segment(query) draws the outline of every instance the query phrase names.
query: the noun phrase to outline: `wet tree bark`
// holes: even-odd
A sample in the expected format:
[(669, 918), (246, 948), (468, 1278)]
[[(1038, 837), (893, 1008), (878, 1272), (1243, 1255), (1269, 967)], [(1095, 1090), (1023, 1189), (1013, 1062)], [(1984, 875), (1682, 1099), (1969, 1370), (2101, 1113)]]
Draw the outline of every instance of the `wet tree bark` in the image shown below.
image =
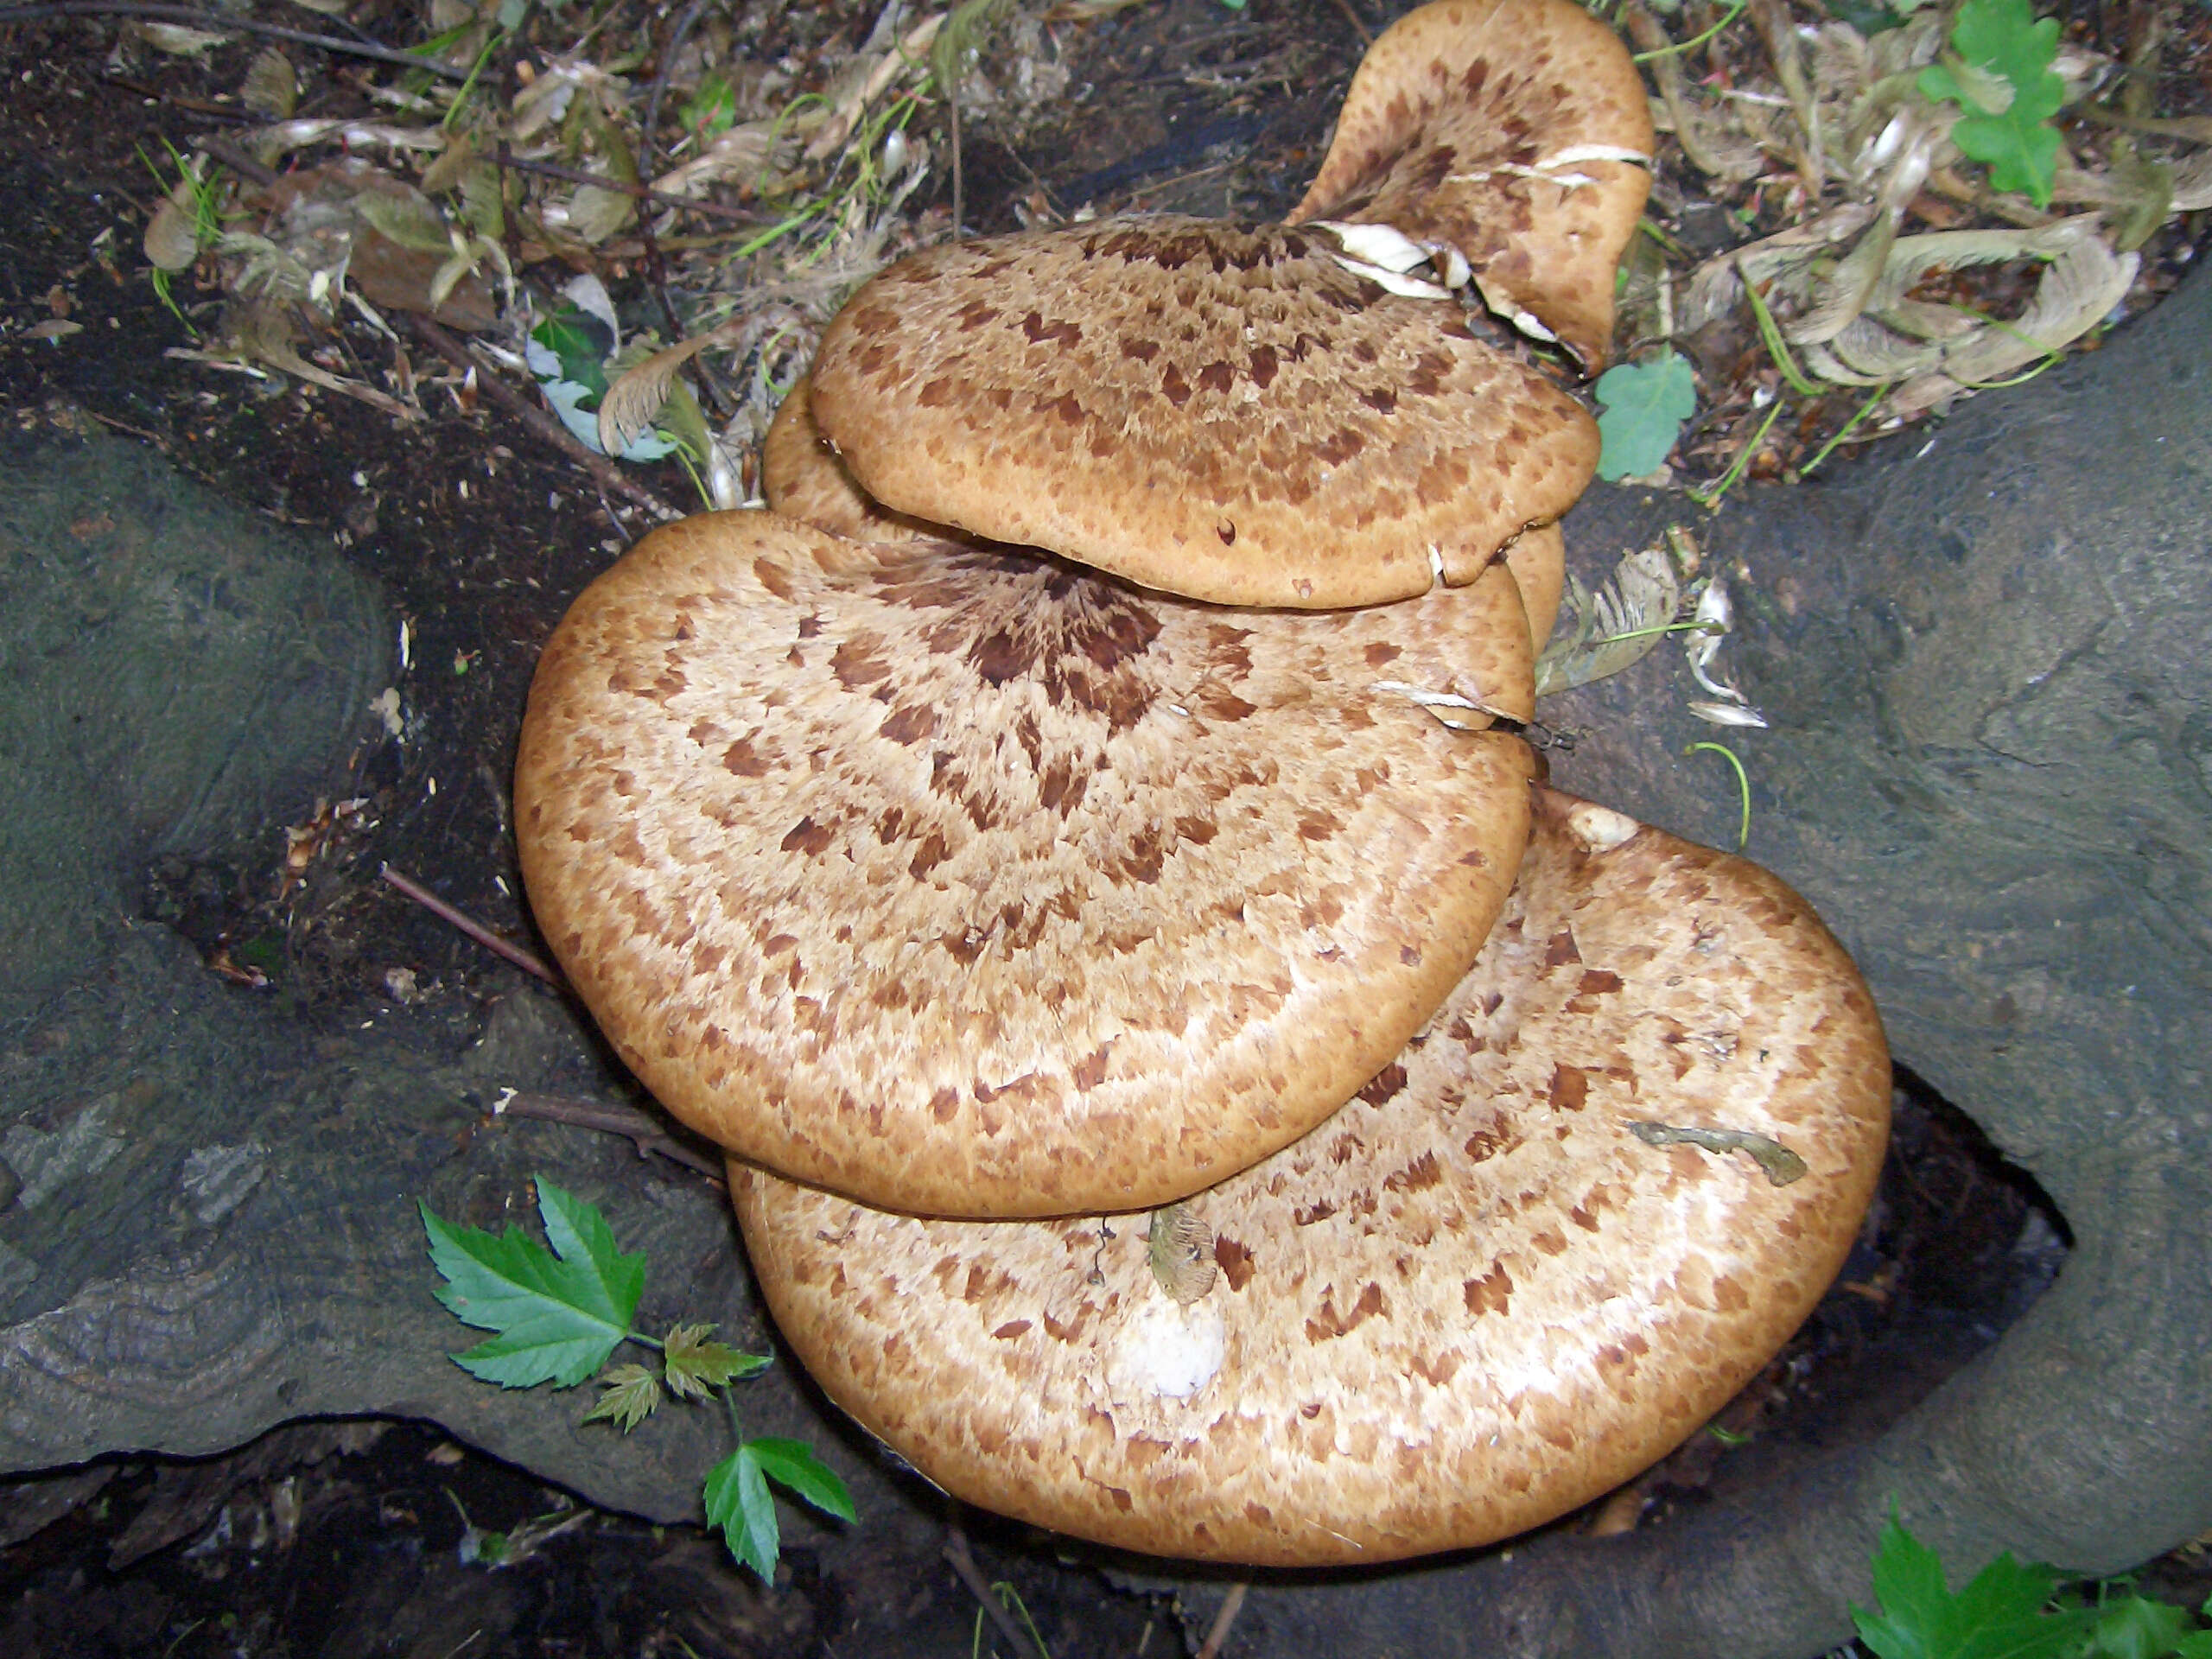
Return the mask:
[(1590, 579), (1672, 521), (1693, 525), (1731, 577), (1739, 624), (1722, 658), (1772, 729), (1719, 732), (1686, 713), (1697, 692), (1676, 650), (1665, 647), (1624, 677), (1547, 702), (1541, 718), (1582, 734), (1555, 781), (1683, 835), (1731, 845), (1739, 812), (1733, 777), (1718, 756), (1683, 753), (1700, 739), (1729, 741), (1751, 779), (1751, 855), (1798, 885), (1853, 951), (1878, 995), (1896, 1055), (1971, 1115), (2060, 1205), (2076, 1242), (2059, 1282), (2001, 1341), (1886, 1434), (1779, 1490), (1619, 1540), (1551, 1539), (1514, 1553), (1332, 1586), (1256, 1590), (1237, 1627), (1255, 1652), (1296, 1654), (1796, 1657), (1849, 1638), (1848, 1603), (1869, 1604), (1868, 1561), (1890, 1507), (1961, 1570), (2003, 1549), (2094, 1573), (2123, 1569), (2212, 1526), (2212, 1181), (2206, 1072), (2212, 1037), (2212, 281), (2198, 274), (2138, 330), (2024, 387), (1979, 397), (1933, 434), (1907, 435), (1840, 486), (1758, 492), (1711, 519), (1680, 498), (1599, 488), (1568, 520), (1570, 550)]

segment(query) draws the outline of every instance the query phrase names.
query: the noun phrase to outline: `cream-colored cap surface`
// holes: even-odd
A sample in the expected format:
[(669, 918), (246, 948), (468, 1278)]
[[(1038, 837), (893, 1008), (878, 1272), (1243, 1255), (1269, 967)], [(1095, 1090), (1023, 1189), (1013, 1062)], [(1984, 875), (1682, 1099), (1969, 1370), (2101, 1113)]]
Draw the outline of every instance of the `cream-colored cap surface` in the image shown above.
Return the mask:
[(653, 532), (582, 594), (546, 647), (526, 711), (515, 787), (518, 838), (531, 905), (550, 945), (623, 1059), (680, 1118), (746, 1158), (887, 1207), (952, 1215), (1053, 1215), (1164, 1203), (1247, 1166), (1333, 1111), (1402, 1046), (1459, 978), (1503, 900), (1526, 836), (1529, 751), (1478, 711), (1525, 716), (1530, 699), (1527, 627), (1509, 573), (1382, 612), (1242, 613), (1165, 598), (1058, 562), (940, 544), (863, 547), (760, 512), (702, 516)]
[(1477, 334), (1452, 301), (1395, 296), (1344, 266), (1332, 233), (1164, 218), (1115, 220), (938, 247), (900, 262), (865, 285), (826, 330), (812, 376), (812, 413), (860, 485), (885, 506), (997, 541), (1042, 547), (1155, 588), (1221, 603), (1312, 608), (1380, 603), (1475, 580), (1510, 538), (1565, 512), (1592, 476), (1599, 444), (1594, 421), (1572, 397)]
[(1491, 306), (1508, 316), (1526, 311), (1567, 344), (1590, 373), (1603, 366), (1612, 337), (1615, 271), (1644, 205), (1654, 135), (1643, 82), (1619, 37), (1571, 0), (1436, 0), (1406, 15), (1376, 41), (1354, 75), (1327, 157), (1290, 220), (1387, 224), (1427, 247), (1457, 249)]
[(1542, 791), (1520, 882), (1480, 958), (1427, 1028), (1347, 1107), (1296, 1144), (1171, 1211), (1165, 1230), (1136, 1217), (999, 1224), (913, 1221), (732, 1165), (730, 1186), (760, 1281), (781, 1329), (828, 1395), (932, 1480), (963, 1499), (1046, 1527), (1160, 1555), (1276, 1566), (1365, 1563), (1484, 1543), (1541, 1524), (1624, 1482), (1690, 1434), (1760, 1369), (1808, 1313), (1845, 1258), (1879, 1173), (1890, 1105), (1888, 1059), (1874, 1008), (1850, 961), (1797, 896), (1764, 870), (1571, 798)]

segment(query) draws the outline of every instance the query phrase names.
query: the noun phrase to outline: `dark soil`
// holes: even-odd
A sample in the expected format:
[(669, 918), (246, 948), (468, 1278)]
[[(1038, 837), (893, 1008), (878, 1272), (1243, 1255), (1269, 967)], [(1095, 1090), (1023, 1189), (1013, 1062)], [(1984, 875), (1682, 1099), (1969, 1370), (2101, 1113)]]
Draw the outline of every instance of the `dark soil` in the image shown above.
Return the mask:
[[(507, 823), (507, 771), (537, 649), (571, 597), (644, 526), (612, 514), (588, 475), (502, 414), (440, 389), (429, 423), (408, 426), (342, 397), (167, 358), (219, 302), (181, 279), (175, 315), (150, 284), (138, 241), (158, 188), (149, 162), (213, 128), (251, 48), (219, 48), (203, 63), (146, 55), (129, 75), (106, 67), (114, 24), (55, 22), (1, 29), (0, 416), (22, 430), (99, 424), (139, 438), (239, 503), (330, 538), (386, 588), (410, 629), (407, 736), (370, 759), (362, 810), (331, 830), (302, 887), (284, 893), (281, 827), (231, 858), (147, 872), (145, 916), (182, 931), (208, 962), (333, 1032), (386, 999), (445, 1001), (461, 1019), (516, 983), (515, 971), (375, 880), (386, 861), (505, 934), (531, 939)], [(898, 1609), (908, 1654), (969, 1652), (976, 1605), (950, 1569), (828, 1578), (798, 1548), (765, 1591), (732, 1564), (711, 1535), (595, 1513), (418, 1425), (303, 1425), (207, 1464), (130, 1460), (0, 1490), (0, 1651), (13, 1655), (836, 1655), (859, 1609)], [(1702, 1435), (1620, 1497), (1566, 1525), (1649, 1525), (1824, 1449), (1876, 1433), (2015, 1317), (2056, 1272), (2065, 1246), (2057, 1217), (1957, 1113), (1906, 1088), (1878, 1204), (1840, 1284), (1793, 1344), (1720, 1420), (1727, 1437)], [(1014, 227), (1017, 200), (1271, 215), (1289, 205), (1316, 162), (1365, 25), (1385, 22), (1376, 0), (1287, 0), (1233, 15), (1210, 0), (1173, 0), (1075, 31), (1071, 105), (1055, 131), (971, 135), (966, 168), (969, 222), (984, 231)], [(1114, 1588), (1089, 1554), (1066, 1560), (1040, 1536), (970, 1516), (984, 1574), (1014, 1582), (1055, 1659), (1186, 1652), (1173, 1608)], [(334, 344), (343, 372), (372, 380), (391, 347), (358, 327)], [(2153, 1582), (2201, 1599), (2201, 1564), (2177, 1556)], [(872, 7), (823, 6), (799, 27), (850, 26)], [(668, 500), (691, 499), (674, 467), (638, 474)], [(65, 315), (83, 331), (54, 341), (22, 337), (31, 325)]]

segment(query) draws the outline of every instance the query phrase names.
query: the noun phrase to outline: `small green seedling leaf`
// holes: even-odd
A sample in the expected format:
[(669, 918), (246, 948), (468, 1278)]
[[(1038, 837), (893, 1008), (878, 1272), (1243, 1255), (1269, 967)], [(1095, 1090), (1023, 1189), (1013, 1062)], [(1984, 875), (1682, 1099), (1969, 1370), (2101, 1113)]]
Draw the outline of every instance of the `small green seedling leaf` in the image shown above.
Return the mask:
[(681, 1399), (698, 1399), (728, 1382), (755, 1376), (771, 1363), (771, 1356), (750, 1354), (710, 1339), (713, 1325), (680, 1324), (671, 1330), (664, 1344), (664, 1357), (668, 1389)]
[(1664, 463), (1687, 420), (1696, 411), (1694, 375), (1688, 360), (1670, 349), (1645, 362), (1617, 365), (1600, 377), (1594, 390), (1603, 410), (1598, 420), (1603, 445), (1597, 471), (1607, 481), (1651, 473)]
[(572, 1387), (595, 1373), (626, 1336), (643, 1286), (644, 1257), (620, 1253), (601, 1212), (540, 1179), (537, 1183), (550, 1251), (512, 1225), (501, 1235), (448, 1224), (418, 1202), (434, 1263), (446, 1281), (435, 1292), (442, 1304), (464, 1323), (500, 1333), (453, 1358), (473, 1375), (507, 1388), (530, 1387), (548, 1381), (561, 1388)]
[(1953, 138), (1965, 156), (1990, 165), (1993, 188), (2025, 194), (2039, 207), (2048, 206), (2053, 188), (2059, 135), (2050, 123), (2063, 99), (2063, 79), (2052, 69), (2060, 28), (2056, 18), (2035, 19), (2031, 0), (1966, 0), (1953, 27), (1947, 58), (1922, 70), (1916, 85), (1930, 99), (1952, 101), (1966, 112), (1953, 128)]
[(764, 1437), (746, 1442), (708, 1474), (703, 1494), (708, 1522), (721, 1529), (733, 1556), (755, 1572), (764, 1583), (772, 1583), (779, 1548), (779, 1522), (767, 1482), (771, 1478), (816, 1507), (848, 1522), (855, 1518), (849, 1495), (842, 1480), (817, 1459), (805, 1442)]
[(658, 1378), (647, 1366), (628, 1363), (615, 1368), (601, 1378), (605, 1391), (582, 1421), (587, 1423), (596, 1421), (613, 1421), (626, 1434), (658, 1408), (664, 1395)]
[(1872, 1572), (1879, 1611), (1851, 1609), (1862, 1641), (1880, 1659), (2069, 1659), (2100, 1616), (2094, 1607), (2046, 1611), (2061, 1575), (2047, 1567), (2019, 1565), (2009, 1553), (2001, 1554), (1955, 1595), (1947, 1587), (1940, 1559), (1892, 1516), (1883, 1530)]

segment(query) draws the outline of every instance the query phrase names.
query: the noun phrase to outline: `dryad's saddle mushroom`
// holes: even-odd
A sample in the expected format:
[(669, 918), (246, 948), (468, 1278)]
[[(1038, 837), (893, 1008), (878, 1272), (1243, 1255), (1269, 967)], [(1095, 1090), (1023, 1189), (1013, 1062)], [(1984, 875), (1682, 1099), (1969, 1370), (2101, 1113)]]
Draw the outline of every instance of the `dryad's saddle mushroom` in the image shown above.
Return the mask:
[(1382, 1560), (1501, 1537), (1562, 1513), (1663, 1454), (1758, 1370), (1838, 1268), (1878, 1169), (1888, 1099), (1879, 1026), (1850, 963), (1794, 894), (1754, 868), (1548, 792), (1529, 807), (1530, 656), (1558, 605), (1563, 512), (1595, 466), (1594, 423), (1516, 340), (1460, 307), (1460, 281), (1594, 367), (1606, 350), (1612, 268), (1642, 203), (1650, 127), (1619, 42), (1567, 0), (1438, 0), (1389, 30), (1360, 73), (1299, 227), (1124, 219), (930, 250), (880, 275), (840, 314), (765, 448), (771, 512), (712, 515), (655, 531), (582, 595), (547, 648), (528, 708), (514, 796), (523, 868), (543, 933), (624, 1059), (671, 1109), (732, 1151), (731, 1187), (768, 1301), (829, 1394), (950, 1491), (1049, 1526), (1159, 1554), (1285, 1565)]
[(1456, 254), (1492, 309), (1568, 346), (1590, 373), (1603, 366), (1613, 327), (1615, 268), (1643, 210), (1654, 135), (1643, 82), (1614, 34), (1571, 0), (1435, 0), (1403, 17), (1376, 41), (1356, 73), (1322, 168), (1289, 220), (1388, 226), (1451, 265)]
[(861, 487), (887, 507), (1000, 541), (1040, 546), (1155, 588), (1225, 604), (1316, 607), (1380, 603), (1471, 581), (1524, 529), (1554, 521), (1586, 486), (1599, 453), (1595, 423), (1572, 397), (1490, 340), (1453, 302), (1395, 295), (1345, 264), (1334, 232), (1156, 218), (947, 245), (901, 262), (866, 285), (827, 329), (812, 377), (812, 412)]
[(1283, 1566), (1380, 1561), (1505, 1537), (1590, 1500), (1669, 1451), (1751, 1376), (1807, 1314), (1843, 1261), (1878, 1171), (1888, 1111), (1888, 1058), (1871, 1001), (1846, 956), (1796, 894), (1757, 867), (1546, 791), (1516, 893), (1478, 960), (1422, 1034), (1342, 1112), (1297, 1144), (1180, 1206), (1181, 1235), (1205, 1245), (1158, 1269), (1140, 1217), (966, 1224), (893, 1216), (733, 1163), (731, 1186), (760, 1281), (781, 1329), (832, 1398), (946, 1490), (1044, 1526), (1157, 1554)]
[(893, 1207), (958, 1215), (1041, 1215), (1161, 1204), (1219, 1179), (1306, 1132), (1389, 1059), (1465, 969), (1502, 901), (1525, 834), (1528, 750), (1512, 735), (1451, 728), (1529, 713), (1529, 636), (1508, 572), (1389, 611), (1240, 613), (1168, 598), (1039, 556), (939, 544), (864, 546), (755, 512), (707, 516), (657, 531), (582, 594), (547, 646), (529, 702), (515, 785), (518, 842), (532, 905), (549, 944), (626, 1061), (669, 1108), (723, 1145), (784, 1172)]

